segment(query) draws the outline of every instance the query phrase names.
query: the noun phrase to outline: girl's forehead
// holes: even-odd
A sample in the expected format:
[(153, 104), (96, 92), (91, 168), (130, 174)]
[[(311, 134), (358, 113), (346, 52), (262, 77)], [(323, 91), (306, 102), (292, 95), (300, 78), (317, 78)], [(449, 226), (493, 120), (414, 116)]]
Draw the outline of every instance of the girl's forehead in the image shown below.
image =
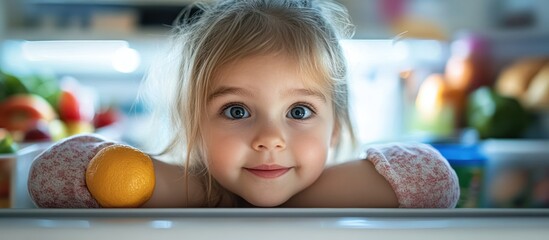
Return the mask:
[[(290, 72), (296, 75), (294, 84), (313, 91), (322, 93), (326, 99), (330, 99), (329, 89), (332, 89), (328, 76), (314, 67), (320, 64), (312, 63), (293, 55), (282, 52), (276, 52), (274, 53), (254, 54), (232, 59), (216, 68), (209, 85), (210, 90), (214, 89), (222, 85), (226, 84), (228, 79), (233, 79), (231, 75), (237, 74), (241, 76), (253, 73), (257, 75), (266, 74), (271, 74), (270, 69), (278, 66), (277, 70)], [(265, 72), (261, 72), (261, 69), (265, 69)]]

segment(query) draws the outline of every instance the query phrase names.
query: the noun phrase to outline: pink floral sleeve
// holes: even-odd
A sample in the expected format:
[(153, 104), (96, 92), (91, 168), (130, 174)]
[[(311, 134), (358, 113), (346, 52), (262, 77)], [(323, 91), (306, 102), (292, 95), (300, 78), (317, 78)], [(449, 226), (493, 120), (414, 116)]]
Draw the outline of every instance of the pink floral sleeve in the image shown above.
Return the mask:
[(88, 163), (99, 150), (114, 143), (103, 138), (97, 135), (90, 134), (88, 135), (78, 135), (63, 140), (53, 145), (35, 158), (30, 170), (27, 184), (30, 196), (37, 207), (46, 208), (96, 208), (100, 207), (86, 187), (85, 178), (85, 173)]
[(394, 190), (398, 199), (399, 207), (404, 208), (452, 208), (456, 206), (460, 193), (458, 179), (456, 173), (450, 166), (447, 160), (436, 150), (429, 145), (416, 143), (382, 145), (371, 147), (366, 150), (367, 159), (372, 162), (379, 173), (386, 178)]

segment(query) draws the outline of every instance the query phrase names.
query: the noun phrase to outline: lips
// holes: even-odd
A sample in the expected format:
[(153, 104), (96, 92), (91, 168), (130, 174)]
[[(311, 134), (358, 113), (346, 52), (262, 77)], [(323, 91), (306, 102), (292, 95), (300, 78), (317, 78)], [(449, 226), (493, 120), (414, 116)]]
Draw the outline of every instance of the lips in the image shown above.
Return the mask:
[(259, 177), (271, 179), (279, 177), (291, 170), (291, 167), (286, 167), (278, 165), (260, 165), (250, 168), (244, 168), (244, 169), (253, 174)]

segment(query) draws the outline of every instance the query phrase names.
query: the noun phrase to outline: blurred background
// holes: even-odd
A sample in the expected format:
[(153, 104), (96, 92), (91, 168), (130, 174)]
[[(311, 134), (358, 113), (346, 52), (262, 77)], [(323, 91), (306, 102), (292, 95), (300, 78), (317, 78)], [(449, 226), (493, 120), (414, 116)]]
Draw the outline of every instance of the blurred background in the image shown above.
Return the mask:
[[(444, 155), (459, 175), (462, 195), (458, 207), (511, 207), (516, 208), (549, 207), (549, 14), (549, 0), (338, 0), (348, 8), (357, 30), (354, 38), (342, 42), (350, 67), (351, 108), (359, 139), (363, 145), (399, 141), (421, 141), (432, 145)], [(187, 0), (99, 0), (95, 1), (73, 0), (0, 0), (0, 129), (0, 154), (16, 154), (27, 146), (42, 142), (51, 143), (74, 134), (96, 132), (116, 140), (139, 146), (140, 139), (146, 137), (139, 129), (147, 123), (148, 115), (136, 98), (141, 80), (157, 51), (163, 47), (170, 27), (180, 12), (193, 1)], [(6, 170), (0, 172), (0, 183), (10, 178)], [(0, 184), (0, 197), (10, 192)], [(11, 169), (4, 161), (0, 161), (0, 169)]]

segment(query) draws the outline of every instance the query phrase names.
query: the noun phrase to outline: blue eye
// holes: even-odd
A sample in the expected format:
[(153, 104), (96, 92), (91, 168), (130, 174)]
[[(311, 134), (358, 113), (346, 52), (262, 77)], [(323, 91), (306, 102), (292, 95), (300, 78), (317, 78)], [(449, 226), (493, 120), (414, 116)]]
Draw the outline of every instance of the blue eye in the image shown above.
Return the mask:
[(238, 105), (234, 105), (228, 107), (223, 110), (223, 113), (227, 118), (232, 119), (241, 119), (250, 117), (250, 115), (248, 111), (243, 107)]
[(296, 106), (290, 109), (290, 110), (287, 115), (288, 118), (297, 119), (299, 120), (306, 119), (310, 118), (313, 112), (312, 111), (309, 107), (304, 106), (300, 105), (301, 106)]

